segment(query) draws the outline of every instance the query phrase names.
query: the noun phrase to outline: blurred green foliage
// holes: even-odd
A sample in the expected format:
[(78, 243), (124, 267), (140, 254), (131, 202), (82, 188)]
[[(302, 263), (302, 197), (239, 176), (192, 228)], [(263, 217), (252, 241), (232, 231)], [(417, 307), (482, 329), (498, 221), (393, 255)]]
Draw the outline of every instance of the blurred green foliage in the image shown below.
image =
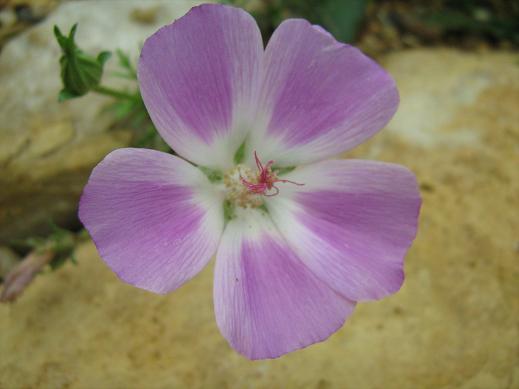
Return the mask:
[(78, 237), (71, 231), (61, 228), (52, 222), (50, 222), (52, 232), (46, 237), (31, 237), (15, 243), (18, 247), (27, 250), (34, 251), (37, 253), (42, 253), (50, 250), (53, 254), (53, 258), (49, 264), (52, 271), (61, 267), (65, 262), (70, 261), (75, 264), (77, 263), (74, 253), (75, 244)]
[[(113, 103), (107, 106), (107, 111), (112, 112), (117, 120), (119, 126), (126, 126), (133, 130), (136, 135), (133, 145), (137, 147), (147, 147), (162, 151), (171, 151), (170, 147), (162, 140), (153, 124), (145, 106), (138, 86), (131, 94), (132, 98), (125, 98), (115, 99)], [(135, 81), (137, 84), (137, 70), (128, 54), (117, 48), (116, 53), (119, 69), (111, 74), (116, 77)]]
[[(384, 23), (377, 10), (381, 9), (398, 14), (397, 26), (402, 34), (420, 35), (421, 28), (424, 35), (434, 36), (435, 42), (442, 43), (445, 39), (455, 37), (454, 43), (462, 43), (466, 37), (475, 37), (489, 42), (509, 41), (514, 44), (519, 44), (519, 0), (434, 0), (428, 1), (416, 0), (253, 0), (219, 0), (223, 3), (241, 7), (252, 13), (259, 25), (266, 42), (277, 26), (286, 18), (300, 17), (320, 25), (334, 35), (336, 39), (346, 42), (353, 42), (358, 38), (364, 24), (372, 22)], [(404, 18), (409, 23), (400, 23)]]
[(477, 36), (495, 41), (502, 40), (506, 40), (519, 45), (519, 1), (515, 0), (439, 0), (431, 2), (427, 9), (423, 13), (423, 19), (427, 24), (438, 27), (446, 34), (459, 34), (464, 35)]
[(368, 1), (364, 0), (264, 0), (257, 1), (241, 0), (221, 0), (222, 3), (229, 4), (245, 8), (255, 17), (260, 27), (265, 41), (267, 41), (270, 36), (277, 26), (286, 18), (302, 18), (306, 19), (312, 23), (320, 25), (333, 34), (336, 39), (347, 42), (352, 42), (355, 38), (363, 19)]

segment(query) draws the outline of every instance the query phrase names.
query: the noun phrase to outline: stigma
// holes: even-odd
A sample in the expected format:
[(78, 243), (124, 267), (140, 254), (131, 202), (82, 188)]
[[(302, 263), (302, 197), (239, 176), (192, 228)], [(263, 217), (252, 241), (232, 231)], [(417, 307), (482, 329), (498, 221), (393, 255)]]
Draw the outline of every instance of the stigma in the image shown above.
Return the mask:
[(273, 160), (268, 161), (264, 166), (255, 151), (254, 152), (255, 161), (258, 171), (255, 180), (251, 181), (244, 177), (240, 177), (241, 183), (246, 187), (249, 192), (269, 197), (279, 195), (279, 189), (276, 185), (276, 183), (289, 183), (300, 186), (305, 185), (303, 184), (284, 179), (279, 179), (276, 174), (272, 169), (274, 162)]
[(226, 190), (226, 200), (237, 206), (245, 208), (257, 208), (264, 205), (264, 197), (270, 197), (278, 195), (280, 191), (277, 185), (279, 183), (288, 183), (300, 186), (304, 184), (284, 179), (280, 179), (273, 168), (274, 162), (272, 159), (265, 164), (262, 163), (255, 150), (254, 154), (257, 171), (255, 171), (248, 166), (240, 164), (235, 167), (224, 174), (223, 180)]

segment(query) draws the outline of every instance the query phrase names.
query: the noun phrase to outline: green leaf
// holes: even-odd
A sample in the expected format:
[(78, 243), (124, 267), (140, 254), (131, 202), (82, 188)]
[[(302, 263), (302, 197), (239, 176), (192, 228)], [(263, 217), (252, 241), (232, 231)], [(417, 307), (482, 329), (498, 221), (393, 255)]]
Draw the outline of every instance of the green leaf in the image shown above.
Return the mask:
[(40, 237), (30, 237), (25, 240), (25, 245), (31, 248), (35, 249), (45, 244), (45, 239), (44, 239)]
[(117, 49), (116, 52), (118, 58), (119, 64), (122, 68), (126, 70), (126, 73), (124, 73), (126, 78), (137, 79), (137, 74), (136, 70), (131, 61), (129, 56), (126, 53), (119, 49)]
[(79, 96), (72, 92), (64, 89), (60, 91), (58, 97), (58, 101), (61, 102), (78, 97), (80, 97)]
[(72, 252), (70, 256), (70, 260), (74, 265), (78, 265), (77, 257), (76, 256), (74, 252), (73, 253)]
[(75, 235), (70, 231), (57, 226), (54, 222), (50, 221), (48, 223), (51, 229), (50, 234), (46, 237), (30, 237), (16, 242), (15, 244), (18, 246), (29, 249), (37, 253), (44, 253), (49, 251), (53, 253), (53, 258), (50, 264), (51, 269), (54, 270), (60, 267), (68, 260), (75, 261), (74, 250), (77, 240)]
[(66, 50), (68, 45), (67, 43), (67, 39), (61, 32), (57, 25), (54, 25), (54, 34), (56, 38), (58, 43), (63, 50)]
[(119, 65), (127, 69), (132, 69), (132, 65), (128, 54), (127, 54), (120, 49), (118, 49), (116, 50), (116, 54), (117, 56), (119, 61)]
[(76, 31), (77, 31), (78, 23), (75, 23), (72, 27), (69, 33), (69, 38), (68, 36), (69, 41), (74, 42)]
[(135, 101), (129, 100), (124, 100), (120, 99), (122, 100), (117, 100), (112, 104), (106, 107), (105, 111), (111, 111), (115, 116), (118, 121), (122, 121), (128, 118), (134, 114), (136, 109), (138, 109), (136, 106)]
[(100, 53), (99, 53), (97, 57), (97, 60), (102, 67), (111, 57), (112, 55), (113, 54), (109, 51), (104, 51)]
[(366, 0), (350, 0), (346, 1), (342, 0), (326, 0), (322, 6), (318, 8), (316, 14), (319, 16), (315, 22), (322, 24), (336, 39), (347, 42), (351, 42), (354, 40), (359, 29), (365, 13), (366, 7)]
[(135, 76), (129, 74), (125, 72), (119, 71), (113, 71), (115, 72), (111, 72), (111, 76), (112, 75), (116, 77), (126, 79), (135, 80)]
[(52, 222), (51, 225), (53, 231), (41, 247), (41, 248), (46, 250), (51, 249), (54, 253), (54, 259), (50, 263), (51, 270), (55, 270), (59, 268), (68, 260), (75, 259), (73, 254), (76, 241), (74, 234), (66, 229), (61, 228)]
[(64, 265), (68, 258), (67, 258), (63, 256), (58, 256), (49, 263), (51, 270), (54, 271), (58, 269)]

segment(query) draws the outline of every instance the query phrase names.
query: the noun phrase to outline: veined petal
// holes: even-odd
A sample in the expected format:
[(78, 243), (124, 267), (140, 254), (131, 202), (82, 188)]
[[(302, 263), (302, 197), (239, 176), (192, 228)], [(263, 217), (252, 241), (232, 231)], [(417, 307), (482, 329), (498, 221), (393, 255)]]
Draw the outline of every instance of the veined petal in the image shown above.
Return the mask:
[(94, 169), (80, 201), (79, 216), (95, 243), (101, 256), (111, 269), (125, 282), (156, 293), (166, 293), (175, 289), (198, 273), (207, 263), (215, 252), (223, 230), (223, 215), (221, 201), (206, 177), (196, 168), (179, 158), (168, 154), (152, 150), (127, 148), (113, 151)]
[(251, 359), (275, 358), (281, 355), (323, 340), (339, 329), (354, 308), (354, 303), (340, 296), (314, 275), (302, 264), (294, 252), (281, 237), (269, 218), (257, 210), (240, 211), (237, 218), (230, 221), (226, 228), (218, 251), (215, 271), (214, 300), (217, 323), (223, 335), (236, 350)]
[(213, 4), (205, 4), (191, 9), (187, 14), (169, 25), (164, 27), (147, 39), (142, 50), (138, 72), (143, 99), (153, 121), (161, 135), (178, 154), (200, 165), (222, 168), (231, 167), (233, 155), (243, 141), (250, 128), (248, 124), (252, 121), (259, 81), (259, 70), (263, 48), (261, 34), (254, 19), (246, 12), (237, 8)]
[(269, 199), (268, 208), (276, 225), (309, 269), (320, 278), (342, 295), (355, 301), (377, 299), (396, 292), (401, 286), (404, 278), (403, 265), (404, 257), (416, 234), (418, 215), (421, 202), (415, 177), (410, 171), (401, 166), (387, 163), (358, 160), (335, 160), (321, 162), (298, 169), (287, 175), (288, 179), (304, 183), (304, 186), (284, 186), (280, 196)]
[(260, 100), (257, 123), (263, 123), (254, 128), (258, 129), (251, 133), (252, 145), (265, 160), (274, 159), (280, 165), (297, 165), (321, 160), (352, 148), (361, 143), (384, 127), (396, 111), (399, 99), (394, 81), (387, 72), (356, 48), (336, 41), (331, 35), (318, 26), (312, 26), (306, 20), (292, 19), (282, 23), (273, 34), (267, 46), (263, 64), (265, 73)]

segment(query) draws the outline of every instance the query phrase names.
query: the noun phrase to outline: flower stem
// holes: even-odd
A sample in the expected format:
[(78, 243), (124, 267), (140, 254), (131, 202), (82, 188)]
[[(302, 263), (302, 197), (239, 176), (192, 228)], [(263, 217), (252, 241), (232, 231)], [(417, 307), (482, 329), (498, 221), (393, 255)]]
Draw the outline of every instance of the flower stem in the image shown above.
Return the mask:
[(42, 270), (44, 266), (48, 264), (55, 257), (55, 253), (52, 250), (48, 249), (41, 252), (34, 250), (12, 270), (7, 275), (4, 282), (4, 287), (0, 295), (0, 302), (12, 302), (23, 292), (32, 281), (36, 274)]
[(136, 99), (136, 96), (132, 94), (125, 92), (106, 87), (102, 86), (97, 86), (92, 89), (92, 90), (100, 94), (101, 94), (121, 99), (134, 100)]

